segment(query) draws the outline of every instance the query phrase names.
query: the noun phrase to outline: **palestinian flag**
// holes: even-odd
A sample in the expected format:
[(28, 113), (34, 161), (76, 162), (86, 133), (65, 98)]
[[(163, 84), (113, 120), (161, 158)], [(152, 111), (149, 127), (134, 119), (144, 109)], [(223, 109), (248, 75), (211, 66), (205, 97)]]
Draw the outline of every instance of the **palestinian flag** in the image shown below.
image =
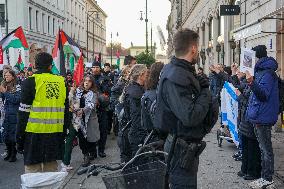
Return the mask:
[(21, 52), (20, 51), (18, 59), (16, 67), (17, 66), (18, 67), (20, 71), (24, 70), (24, 68), (25, 66), (21, 56)]
[(66, 72), (64, 57), (64, 54), (73, 54), (78, 57), (82, 54), (81, 53), (79, 45), (72, 39), (62, 30), (59, 30), (54, 47), (53, 56), (53, 67), (52, 72), (55, 74), (60, 74), (64, 75)]
[(0, 46), (2, 47), (3, 51), (7, 50), (9, 48), (25, 48), (23, 49), (28, 50), (28, 44), (23, 31), (22, 27), (21, 26), (16, 29), (3, 38), (0, 42)]
[(75, 82), (76, 86), (79, 86), (84, 77), (84, 67), (83, 58), (83, 54), (81, 53), (78, 63), (74, 72), (74, 74), (73, 78)]

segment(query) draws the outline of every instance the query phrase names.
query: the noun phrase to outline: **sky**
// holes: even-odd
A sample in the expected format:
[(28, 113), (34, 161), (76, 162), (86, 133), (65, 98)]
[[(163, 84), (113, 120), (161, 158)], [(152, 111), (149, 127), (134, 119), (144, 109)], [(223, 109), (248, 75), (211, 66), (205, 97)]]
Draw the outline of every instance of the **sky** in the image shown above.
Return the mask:
[[(99, 6), (105, 11), (108, 16), (106, 23), (107, 33), (107, 44), (110, 44), (111, 32), (113, 33), (113, 42), (118, 42), (122, 43), (122, 46), (126, 48), (130, 47), (132, 41), (134, 46), (145, 46), (146, 42), (146, 38), (145, 33), (146, 32), (145, 21), (140, 21), (141, 14), (140, 11), (143, 11), (143, 18), (145, 19), (146, 0), (97, 0)], [(149, 41), (148, 43), (150, 47), (150, 27), (152, 22), (153, 34), (153, 42), (156, 42), (158, 47), (157, 53), (165, 54), (165, 51), (161, 51), (159, 38), (157, 30), (158, 24), (161, 28), (167, 41), (168, 34), (166, 28), (167, 20), (170, 13), (170, 0), (148, 0), (148, 13)], [(116, 32), (120, 33), (118, 37), (116, 37)]]

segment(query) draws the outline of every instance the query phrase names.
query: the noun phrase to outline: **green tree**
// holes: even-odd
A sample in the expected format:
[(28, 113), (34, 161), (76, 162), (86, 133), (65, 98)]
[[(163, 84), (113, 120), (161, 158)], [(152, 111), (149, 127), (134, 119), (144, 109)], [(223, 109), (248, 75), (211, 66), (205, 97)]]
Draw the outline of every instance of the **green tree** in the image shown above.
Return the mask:
[(146, 64), (148, 68), (149, 67), (154, 63), (155, 63), (155, 58), (150, 54), (151, 53), (147, 54), (144, 52), (140, 53), (140, 54), (136, 56), (137, 63), (140, 64)]

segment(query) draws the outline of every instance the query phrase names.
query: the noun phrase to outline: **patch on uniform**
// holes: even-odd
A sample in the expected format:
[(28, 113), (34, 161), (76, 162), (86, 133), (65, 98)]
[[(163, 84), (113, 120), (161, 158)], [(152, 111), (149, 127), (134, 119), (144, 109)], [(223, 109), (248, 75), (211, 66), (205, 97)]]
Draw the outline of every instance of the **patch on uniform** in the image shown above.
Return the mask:
[(57, 82), (52, 82), (46, 81), (46, 97), (47, 99), (51, 99), (55, 98), (57, 99), (59, 98), (60, 90), (59, 83)]

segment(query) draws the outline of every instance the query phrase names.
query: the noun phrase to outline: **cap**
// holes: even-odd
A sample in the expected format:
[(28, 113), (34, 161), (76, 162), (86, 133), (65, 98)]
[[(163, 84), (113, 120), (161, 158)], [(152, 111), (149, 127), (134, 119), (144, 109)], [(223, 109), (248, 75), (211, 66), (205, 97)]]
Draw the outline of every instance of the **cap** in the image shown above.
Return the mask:
[(93, 67), (97, 66), (101, 68), (101, 66), (100, 62), (96, 61), (95, 60), (92, 64), (92, 68)]
[(266, 49), (267, 49), (265, 45), (259, 45), (252, 48), (252, 50), (256, 52), (256, 57), (260, 59), (260, 58), (267, 57), (267, 53)]

